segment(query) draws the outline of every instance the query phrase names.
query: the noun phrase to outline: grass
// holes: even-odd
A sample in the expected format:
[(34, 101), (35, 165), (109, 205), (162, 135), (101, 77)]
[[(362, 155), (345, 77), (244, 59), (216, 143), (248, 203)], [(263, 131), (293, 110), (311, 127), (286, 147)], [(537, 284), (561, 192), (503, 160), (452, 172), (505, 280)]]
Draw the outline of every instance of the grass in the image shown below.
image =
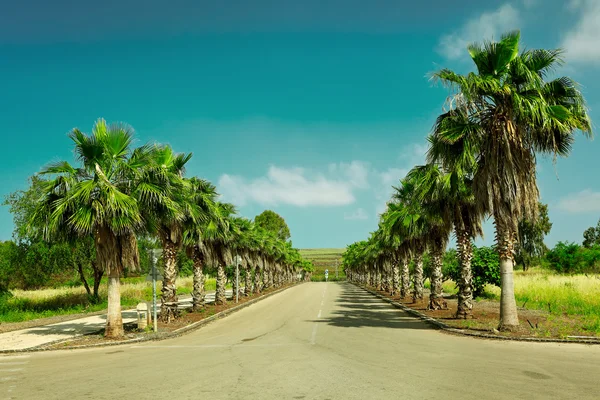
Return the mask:
[[(325, 281), (325, 269), (329, 269), (329, 281), (342, 280), (346, 279), (344, 272), (341, 267), (341, 260), (342, 254), (346, 249), (332, 248), (324, 248), (322, 249), (300, 249), (300, 253), (302, 257), (313, 262), (315, 269), (312, 275), (311, 281)], [(337, 266), (338, 278), (335, 278)]]
[[(18, 322), (60, 315), (66, 315), (101, 311), (107, 308), (107, 287), (105, 281), (100, 287), (101, 302), (95, 304), (90, 301), (85, 290), (82, 286), (78, 287), (66, 287), (54, 289), (45, 289), (28, 291), (18, 290), (12, 291), (13, 296), (0, 302), (0, 322)], [(152, 283), (146, 281), (144, 277), (131, 277), (121, 279), (121, 303), (123, 307), (133, 307), (142, 301), (152, 301)], [(177, 278), (177, 294), (186, 295), (192, 293), (193, 278), (189, 277)], [(216, 287), (216, 279), (207, 279), (205, 285), (206, 291), (214, 291)], [(157, 296), (160, 297), (162, 282), (158, 281), (157, 286)]]
[[(518, 305), (530, 309), (546, 310), (551, 314), (556, 316), (563, 315), (577, 315), (583, 318), (583, 329), (600, 333), (600, 275), (558, 275), (547, 270), (536, 268), (526, 272), (520, 271), (515, 271), (515, 295)], [(488, 284), (485, 291), (493, 295), (495, 299), (500, 299), (500, 288)]]

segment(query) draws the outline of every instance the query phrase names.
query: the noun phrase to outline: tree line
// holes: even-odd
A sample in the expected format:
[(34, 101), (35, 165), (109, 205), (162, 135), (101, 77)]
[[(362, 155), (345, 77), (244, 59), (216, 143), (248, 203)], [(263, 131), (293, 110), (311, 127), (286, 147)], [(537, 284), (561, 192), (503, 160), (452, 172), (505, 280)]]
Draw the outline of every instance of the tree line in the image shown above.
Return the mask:
[[(473, 299), (472, 263), (474, 255), (473, 240), (483, 234), (481, 226), (483, 218), (492, 217), (495, 229), (495, 249), (499, 263), (501, 292), (499, 330), (513, 330), (519, 323), (514, 293), (513, 272), (519, 244), (527, 230), (527, 222), (537, 223), (540, 214), (539, 193), (536, 182), (536, 155), (545, 154), (563, 157), (569, 154), (577, 131), (591, 137), (591, 123), (585, 101), (576, 82), (566, 76), (548, 80), (549, 73), (562, 63), (562, 51), (539, 49), (519, 51), (520, 33), (516, 31), (503, 35), (500, 41), (468, 45), (468, 51), (477, 71), (463, 75), (445, 68), (432, 74), (432, 79), (451, 89), (443, 112), (436, 120), (428, 137), (427, 163), (413, 168), (400, 182), (380, 219), (378, 228), (368, 239), (348, 246), (343, 260), (349, 280), (381, 287), (381, 280), (390, 280), (390, 291), (407, 297), (412, 283), (412, 300), (423, 300), (423, 255), (427, 250), (431, 257), (429, 309), (448, 308), (442, 294), (442, 268), (444, 252), (452, 232), (456, 239), (456, 253), (460, 267), (457, 278), (458, 294), (457, 318), (467, 318), (472, 315)], [(520, 247), (526, 252), (533, 253), (544, 250), (538, 244), (531, 248)], [(411, 281), (409, 275), (409, 260), (415, 262)]]
[[(177, 153), (169, 145), (147, 144), (133, 148), (133, 129), (124, 123), (107, 124), (103, 119), (98, 119), (89, 135), (75, 128), (69, 133), (78, 165), (65, 161), (51, 163), (31, 179), (30, 189), (10, 195), (5, 202), (11, 207), (15, 223), (15, 236), (20, 243), (4, 242), (0, 248), (3, 254), (12, 254), (13, 258), (45, 256), (44, 263), (33, 259), (21, 278), (34, 287), (44, 283), (35, 280), (65, 268), (65, 262), (76, 271), (91, 297), (98, 296), (98, 286), (104, 275), (108, 281), (108, 311), (105, 335), (110, 338), (123, 336), (120, 296), (120, 277), (125, 273), (140, 274), (143, 263), (148, 269), (149, 257), (145, 250), (158, 245), (162, 251), (163, 275), (160, 318), (168, 323), (179, 316), (176, 282), (183, 254), (191, 266), (193, 277), (193, 309), (204, 307), (204, 266), (214, 266), (216, 277), (216, 305), (225, 303), (226, 269), (234, 263), (234, 257), (239, 256), (246, 295), (295, 281), (299, 272), (309, 276), (312, 267), (291, 244), (289, 230), (281, 217), (272, 212), (263, 213), (255, 222), (238, 215), (234, 205), (220, 201), (215, 185), (200, 177), (186, 177), (186, 165), (192, 157), (192, 153)], [(7, 290), (14, 276), (0, 272), (0, 280)], [(10, 271), (9, 258), (2, 257), (1, 271)], [(51, 266), (50, 270), (39, 275), (34, 266)], [(241, 291), (234, 285), (234, 291)]]

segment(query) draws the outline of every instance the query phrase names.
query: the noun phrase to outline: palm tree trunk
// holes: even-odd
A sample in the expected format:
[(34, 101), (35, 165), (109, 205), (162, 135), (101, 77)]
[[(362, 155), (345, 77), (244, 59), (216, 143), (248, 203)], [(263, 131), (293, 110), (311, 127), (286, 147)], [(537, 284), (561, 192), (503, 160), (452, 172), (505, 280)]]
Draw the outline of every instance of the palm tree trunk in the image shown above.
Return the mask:
[(255, 267), (254, 280), (254, 289), (255, 293), (260, 294), (261, 292), (261, 270), (259, 266), (258, 265)]
[(382, 275), (379, 266), (376, 266), (376, 290), (380, 291), (382, 287)]
[(120, 299), (120, 274), (117, 269), (112, 269), (108, 275), (108, 298), (107, 321), (105, 332), (105, 336), (108, 338), (118, 338), (124, 335), (123, 323), (122, 319)]
[(197, 311), (204, 307), (205, 303), (205, 277), (203, 273), (203, 266), (204, 262), (203, 259), (202, 254), (197, 246), (194, 246), (192, 260), (193, 258), (193, 280), (192, 303), (193, 305), (192, 310)]
[(413, 278), (413, 302), (416, 302), (418, 300), (422, 300), (424, 296), (423, 293), (423, 256), (421, 251), (418, 251), (414, 258), (415, 264), (415, 268)]
[(264, 291), (270, 287), (269, 282), (269, 269), (265, 263), (262, 274), (263, 283), (262, 287)]
[(443, 245), (444, 244), (436, 242), (435, 248), (432, 252), (432, 268), (430, 280), (431, 284), (430, 299), (428, 309), (433, 310), (447, 309), (447, 302), (443, 299), (442, 280), (443, 282), (442, 269)]
[(95, 301), (99, 301), (100, 298), (99, 293), (99, 289), (101, 281), (102, 278), (104, 274), (104, 270), (97, 265), (99, 264), (95, 261), (91, 262), (94, 277), (93, 290), (93, 297), (97, 300)]
[(252, 279), (252, 268), (250, 264), (249, 263), (245, 269), (244, 296), (249, 296), (253, 294)]
[(164, 234), (162, 238), (163, 252), (163, 257), (165, 265), (163, 277), (163, 281), (161, 301), (161, 312), (160, 317), (163, 322), (168, 323), (172, 320), (178, 318), (178, 297), (176, 291), (177, 265), (177, 248), (174, 242), (170, 240), (171, 239)]
[(225, 289), (226, 279), (225, 270), (223, 265), (220, 261), (217, 265), (216, 289), (215, 298), (215, 305), (221, 305), (226, 303), (226, 296)]
[(120, 295), (120, 274), (122, 270), (121, 247), (119, 239), (109, 227), (99, 227), (95, 235), (95, 240), (97, 260), (98, 264), (106, 269), (108, 276), (108, 294), (107, 317), (105, 332), (106, 338), (119, 338), (123, 336), (124, 332), (121, 312)]
[(390, 291), (391, 296), (395, 296), (398, 291), (399, 285), (399, 269), (398, 262), (399, 261), (396, 260), (392, 261), (392, 282), (391, 293)]
[(471, 263), (473, 255), (473, 252), (471, 240), (471, 235), (465, 230), (456, 229), (457, 247), (457, 253), (460, 264), (460, 278), (458, 284), (458, 301), (456, 317), (459, 318), (466, 319), (472, 317), (473, 302), (472, 279)]
[(408, 295), (410, 290), (410, 286), (409, 265), (408, 261), (405, 257), (403, 260), (402, 258), (401, 280), (400, 297), (405, 299)]
[(496, 235), (496, 241), (499, 254), (499, 258), (501, 277), (501, 289), (499, 330), (510, 331), (515, 330), (519, 325), (514, 289), (513, 273), (515, 242), (516, 235), (511, 229), (509, 224), (505, 224), (495, 215)]

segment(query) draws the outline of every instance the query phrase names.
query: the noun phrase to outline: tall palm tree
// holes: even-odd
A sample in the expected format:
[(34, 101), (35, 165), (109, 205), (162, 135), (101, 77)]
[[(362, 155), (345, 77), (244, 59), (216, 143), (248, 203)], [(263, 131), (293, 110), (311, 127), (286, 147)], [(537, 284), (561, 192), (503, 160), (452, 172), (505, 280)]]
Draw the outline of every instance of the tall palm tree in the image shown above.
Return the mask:
[[(460, 278), (457, 283), (458, 289), (458, 297), (456, 317), (465, 319), (472, 316), (473, 300), (471, 261), (473, 257), (473, 240), (478, 236), (484, 236), (481, 224), (483, 216), (477, 207), (472, 191), (472, 178), (476, 165), (474, 154), (459, 140), (450, 146), (438, 139), (438, 133), (449, 127), (467, 122), (465, 116), (452, 111), (438, 117), (433, 134), (429, 136), (430, 147), (428, 151), (427, 159), (431, 165), (427, 178), (430, 180), (430, 184), (438, 189), (430, 194), (443, 200), (451, 217), (456, 239), (457, 253), (460, 265)], [(440, 164), (441, 160), (445, 161), (445, 169)]]
[(127, 194), (130, 187), (132, 173), (139, 166), (132, 157), (131, 146), (134, 130), (123, 124), (107, 124), (102, 118), (95, 123), (91, 134), (85, 134), (76, 128), (68, 135), (74, 143), (76, 157), (81, 163), (81, 167), (75, 168), (65, 161), (52, 164), (43, 169), (40, 173), (54, 176), (45, 186), (43, 196), (34, 215), (33, 220), (46, 220), (45, 234), (50, 236), (58, 231), (68, 231), (81, 236), (93, 236), (95, 241), (97, 262), (106, 269), (108, 280), (108, 305), (105, 335), (112, 338), (124, 336), (120, 300), (120, 275), (124, 268), (135, 264), (135, 256), (131, 249), (131, 240), (137, 230), (142, 229), (143, 221), (138, 203), (135, 198)]
[(149, 162), (142, 170), (137, 178), (138, 180), (134, 194), (142, 206), (142, 210), (149, 230), (156, 233), (162, 244), (164, 267), (161, 301), (161, 319), (167, 323), (178, 317), (178, 299), (176, 289), (177, 267), (177, 256), (184, 243), (184, 222), (191, 218), (195, 223), (200, 210), (195, 203), (191, 188), (190, 182), (183, 179), (185, 164), (190, 160), (191, 154), (176, 154), (171, 147), (166, 145), (155, 145), (149, 149)]
[(193, 261), (193, 283), (192, 300), (193, 310), (196, 311), (204, 306), (205, 296), (205, 279), (203, 270), (206, 260), (204, 248), (204, 242), (213, 238), (224, 236), (224, 222), (221, 218), (216, 204), (218, 195), (215, 186), (209, 182), (200, 178), (192, 177), (188, 181), (192, 203), (198, 208), (198, 213), (197, 218), (188, 217), (184, 222), (183, 237), (183, 241), (187, 256)]
[(574, 138), (574, 131), (579, 130), (591, 136), (591, 123), (584, 99), (574, 81), (566, 77), (546, 81), (547, 75), (561, 64), (561, 51), (537, 49), (519, 52), (520, 32), (512, 32), (503, 36), (499, 42), (486, 42), (482, 45), (469, 45), (468, 50), (478, 71), (463, 76), (445, 68), (433, 74), (433, 78), (454, 89), (457, 93), (451, 99), (451, 109), (461, 109), (468, 117), (468, 123), (460, 129), (450, 129), (439, 133), (439, 139), (451, 144), (461, 139), (477, 153), (477, 167), (473, 180), (473, 192), (480, 212), (493, 216), (496, 230), (496, 242), (500, 260), (502, 286), (499, 329), (508, 330), (514, 329), (519, 323), (514, 293), (513, 272), (515, 245), (519, 221), (525, 218), (532, 219), (536, 217), (539, 194), (536, 182), (535, 153), (565, 156), (569, 154)]

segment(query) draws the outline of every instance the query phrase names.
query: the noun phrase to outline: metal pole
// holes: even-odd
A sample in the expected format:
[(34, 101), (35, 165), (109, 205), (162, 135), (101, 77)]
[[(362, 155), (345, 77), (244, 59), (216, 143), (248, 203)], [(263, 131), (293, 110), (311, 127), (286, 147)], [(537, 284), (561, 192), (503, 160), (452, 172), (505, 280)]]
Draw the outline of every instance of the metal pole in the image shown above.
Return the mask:
[(238, 303), (239, 299), (239, 259), (237, 254), (236, 256), (236, 303)]
[(156, 250), (152, 248), (152, 267), (153, 289), (153, 310), (154, 322), (153, 326), (155, 334), (157, 331), (157, 312), (156, 285), (156, 261), (157, 263)]

